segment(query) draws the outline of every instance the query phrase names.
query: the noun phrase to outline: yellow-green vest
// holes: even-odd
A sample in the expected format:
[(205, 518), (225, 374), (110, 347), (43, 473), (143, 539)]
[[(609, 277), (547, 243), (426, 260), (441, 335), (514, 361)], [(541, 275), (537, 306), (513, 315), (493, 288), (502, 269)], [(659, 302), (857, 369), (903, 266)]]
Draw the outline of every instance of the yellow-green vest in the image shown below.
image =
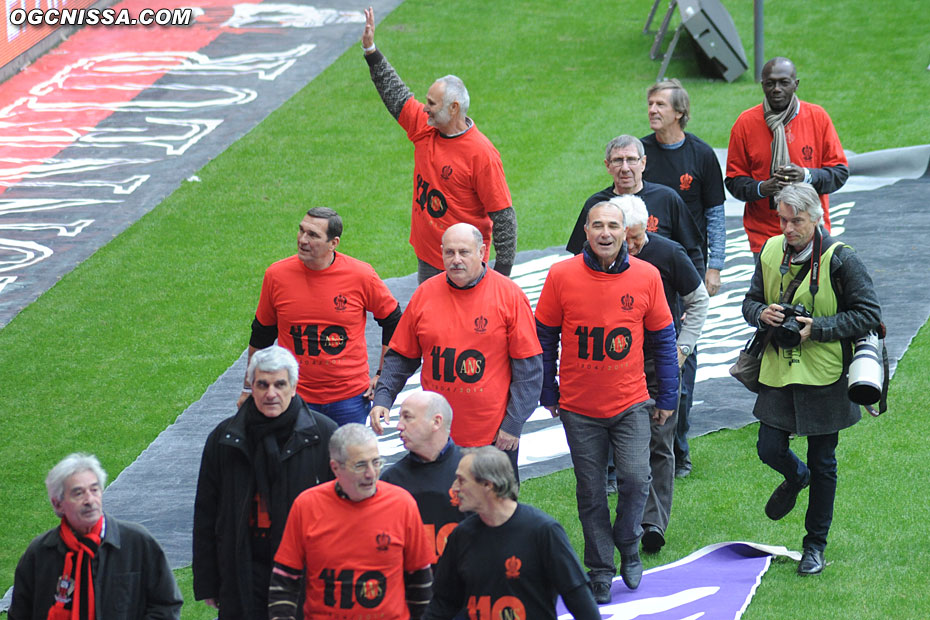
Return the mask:
[[(819, 342), (808, 339), (795, 349), (776, 349), (774, 342), (767, 347), (763, 355), (760, 372), (760, 383), (772, 387), (782, 387), (793, 384), (824, 386), (836, 382), (843, 372), (843, 356), (841, 341)], [(813, 307), (813, 317), (833, 316), (837, 311), (837, 301), (830, 277), (830, 263), (834, 252), (841, 244), (835, 243), (821, 255), (819, 288), (815, 297), (811, 295), (809, 272), (796, 290), (790, 303), (803, 304), (809, 313)], [(784, 234), (770, 239), (764, 246), (760, 255), (766, 304), (779, 303), (780, 292), (787, 288), (803, 266), (792, 264), (784, 277), (780, 272), (780, 266), (783, 258)]]

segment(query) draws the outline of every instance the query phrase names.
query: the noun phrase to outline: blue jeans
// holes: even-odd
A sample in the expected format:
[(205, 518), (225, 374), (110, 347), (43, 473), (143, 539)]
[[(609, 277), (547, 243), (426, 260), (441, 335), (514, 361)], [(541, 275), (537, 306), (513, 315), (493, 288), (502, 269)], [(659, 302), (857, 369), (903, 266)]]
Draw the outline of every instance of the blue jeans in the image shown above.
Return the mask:
[(807, 436), (807, 463), (802, 462), (789, 447), (789, 432), (760, 423), (757, 447), (758, 455), (763, 462), (783, 475), (788, 484), (800, 487), (810, 482), (809, 501), (805, 521), (807, 533), (803, 540), (803, 546), (823, 550), (827, 543), (827, 537), (832, 520), (837, 480), (837, 462), (835, 456), (835, 450), (838, 443), (838, 432), (825, 435)]
[(696, 356), (696, 347), (685, 361), (681, 369), (680, 393), (674, 451), (675, 455), (675, 469), (685, 466), (690, 467), (691, 463), (689, 446), (687, 436), (690, 429), (690, 410), (692, 406), (697, 365)]
[[(610, 582), (615, 574), (614, 547), (624, 554), (637, 553), (642, 531), (641, 522), (651, 480), (649, 460), (650, 418), (654, 403), (651, 399), (635, 405), (610, 418), (595, 418), (560, 409), (560, 415), (570, 450), (576, 479), (576, 500), (585, 543), (584, 562), (589, 571), (592, 581)], [(615, 521), (612, 527), (606, 492), (606, 467), (608, 446), (612, 446), (618, 481), (618, 492)]]
[(363, 396), (364, 393), (354, 397), (326, 404), (311, 403), (307, 403), (310, 408), (325, 415), (334, 421), (340, 426), (353, 422), (365, 425), (368, 419), (371, 406), (371, 401)]

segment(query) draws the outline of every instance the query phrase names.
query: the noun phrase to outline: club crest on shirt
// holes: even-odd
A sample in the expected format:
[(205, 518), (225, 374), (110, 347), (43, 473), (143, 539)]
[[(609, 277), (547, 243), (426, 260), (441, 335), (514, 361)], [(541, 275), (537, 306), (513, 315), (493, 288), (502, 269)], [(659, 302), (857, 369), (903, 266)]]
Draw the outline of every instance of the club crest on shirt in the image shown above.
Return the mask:
[[(372, 603), (376, 604), (380, 602), (384, 596), (386, 583), (383, 575), (374, 573), (371, 578), (364, 580), (360, 578), (356, 587), (356, 594), (359, 598), (359, 602), (365, 607), (369, 607)], [(363, 577), (369, 574), (365, 573)]]
[(647, 232), (655, 232), (658, 230), (659, 222), (658, 218), (653, 215), (649, 215), (647, 222)]
[(693, 177), (690, 174), (686, 173), (680, 176), (680, 191), (687, 191), (691, 189), (691, 185), (693, 181)]
[(810, 163), (813, 158), (813, 149), (810, 145), (806, 145), (801, 149), (802, 153), (802, 158), (805, 162)]
[(453, 170), (450, 165), (444, 165), (441, 170), (441, 177), (443, 180), (447, 180), (452, 176)]
[(519, 578), (522, 565), (522, 561), (516, 556), (510, 556), (505, 562), (505, 576), (509, 579)]
[(485, 333), (487, 328), (488, 323), (488, 319), (482, 315), (480, 315), (474, 320), (475, 332), (481, 334)]
[(338, 294), (333, 298), (334, 306), (336, 311), (345, 311), (347, 307), (347, 299), (344, 295)]
[(634, 306), (634, 300), (633, 296), (629, 294), (626, 294), (621, 297), (621, 309), (625, 311), (632, 311)]
[(55, 601), (64, 604), (70, 603), (71, 602), (74, 589), (74, 581), (68, 576), (63, 575), (59, 578), (56, 590)]
[(380, 532), (376, 537), (376, 549), (379, 551), (388, 551), (391, 541), (391, 536), (385, 532)]

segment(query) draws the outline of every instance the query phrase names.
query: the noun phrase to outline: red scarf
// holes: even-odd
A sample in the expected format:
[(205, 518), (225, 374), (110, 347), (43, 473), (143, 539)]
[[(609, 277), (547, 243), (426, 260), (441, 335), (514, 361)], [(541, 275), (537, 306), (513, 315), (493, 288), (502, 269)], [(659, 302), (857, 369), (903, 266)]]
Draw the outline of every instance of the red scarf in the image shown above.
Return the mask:
[(94, 584), (91, 561), (95, 556), (101, 542), (101, 533), (104, 521), (102, 516), (88, 535), (78, 537), (63, 517), (58, 533), (68, 549), (65, 558), (63, 571), (58, 583), (54, 604), (49, 610), (47, 620), (95, 620)]

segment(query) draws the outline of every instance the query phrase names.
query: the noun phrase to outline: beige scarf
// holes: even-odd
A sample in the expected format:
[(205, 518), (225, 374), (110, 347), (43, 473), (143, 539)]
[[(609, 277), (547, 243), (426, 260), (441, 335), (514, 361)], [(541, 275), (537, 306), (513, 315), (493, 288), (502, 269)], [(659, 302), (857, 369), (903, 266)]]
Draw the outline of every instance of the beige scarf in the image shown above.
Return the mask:
[(799, 101), (796, 95), (792, 95), (792, 99), (784, 110), (780, 112), (772, 111), (767, 99), (763, 100), (764, 120), (773, 134), (772, 146), (772, 157), (770, 171), (771, 175), (781, 166), (791, 163), (786, 140), (785, 125), (799, 112)]

